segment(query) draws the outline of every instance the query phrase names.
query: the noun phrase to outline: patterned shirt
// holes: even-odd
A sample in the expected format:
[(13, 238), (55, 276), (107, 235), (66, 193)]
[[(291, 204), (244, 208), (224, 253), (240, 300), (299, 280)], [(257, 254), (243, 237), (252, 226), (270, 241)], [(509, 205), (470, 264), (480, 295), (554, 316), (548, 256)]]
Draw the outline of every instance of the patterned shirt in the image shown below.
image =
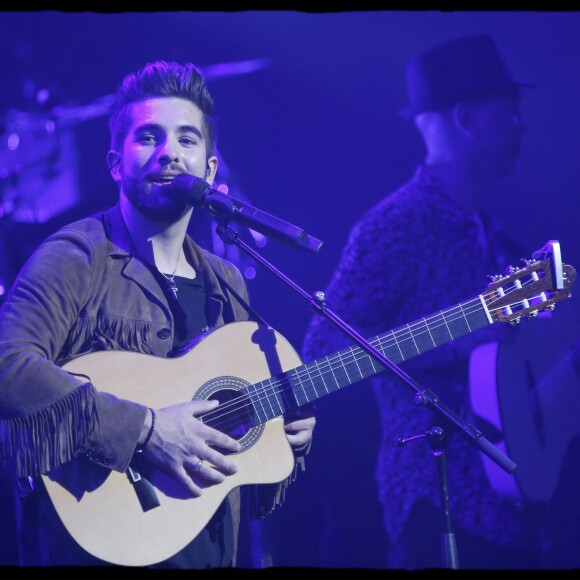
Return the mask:
[[(488, 283), (488, 275), (504, 273), (509, 264), (517, 265), (522, 255), (515, 246), (485, 214), (469, 215), (447, 193), (425, 166), (418, 166), (411, 180), (368, 211), (352, 230), (338, 265), (327, 288), (328, 306), (366, 338), (409, 323), (479, 295)], [(433, 425), (442, 425), (441, 416), (434, 411), (414, 404), (414, 397), (392, 373), (385, 371), (371, 379), (380, 419), (381, 436), (376, 472), (380, 501), (384, 509), (384, 524), (391, 542), (396, 543), (414, 504), (423, 498), (440, 507), (440, 491), (430, 444), (415, 442), (402, 447), (396, 444), (399, 437), (423, 433)], [(478, 449), (450, 429), (444, 429), (450, 437), (447, 453), (449, 478), (450, 510), (455, 524), (496, 545), (541, 546), (540, 520), (524, 506), (495, 492), (487, 478)], [(469, 353), (477, 344), (508, 338), (510, 332), (520, 332), (517, 328), (494, 324), (402, 363), (401, 368), (422, 387), (430, 389), (441, 397), (443, 403), (468, 423), (476, 424), (470, 405), (468, 378)], [(314, 317), (305, 338), (303, 358), (307, 361), (348, 346), (350, 341), (321, 317)], [(343, 422), (350, 432), (365, 431), (365, 417), (348, 416)]]

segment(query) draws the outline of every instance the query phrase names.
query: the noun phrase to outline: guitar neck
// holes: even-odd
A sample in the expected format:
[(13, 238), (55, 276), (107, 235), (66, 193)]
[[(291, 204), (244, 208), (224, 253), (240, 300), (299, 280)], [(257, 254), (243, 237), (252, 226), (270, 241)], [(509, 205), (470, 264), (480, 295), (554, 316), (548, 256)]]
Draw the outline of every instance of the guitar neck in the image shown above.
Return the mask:
[[(351, 346), (330, 355), (325, 356), (246, 388), (245, 392), (253, 402), (256, 425), (284, 414), (291, 409), (305, 405), (338, 390), (383, 371), (385, 367), (359, 346)], [(482, 295), (477, 298), (467, 301), (433, 315), (376, 336), (369, 340), (370, 344), (392, 362), (398, 364), (493, 323)]]

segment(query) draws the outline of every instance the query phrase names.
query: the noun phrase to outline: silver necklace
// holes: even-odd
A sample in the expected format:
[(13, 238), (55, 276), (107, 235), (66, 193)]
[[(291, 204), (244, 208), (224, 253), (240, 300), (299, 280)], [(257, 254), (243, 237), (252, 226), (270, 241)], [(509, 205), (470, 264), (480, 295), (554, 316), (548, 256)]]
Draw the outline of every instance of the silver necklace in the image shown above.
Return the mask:
[(168, 286), (171, 291), (177, 300), (177, 294), (178, 290), (179, 290), (175, 281), (175, 274), (179, 265), (182, 252), (181, 248), (180, 250), (177, 262), (173, 272), (171, 275), (166, 274), (160, 271), (163, 277), (167, 280)]

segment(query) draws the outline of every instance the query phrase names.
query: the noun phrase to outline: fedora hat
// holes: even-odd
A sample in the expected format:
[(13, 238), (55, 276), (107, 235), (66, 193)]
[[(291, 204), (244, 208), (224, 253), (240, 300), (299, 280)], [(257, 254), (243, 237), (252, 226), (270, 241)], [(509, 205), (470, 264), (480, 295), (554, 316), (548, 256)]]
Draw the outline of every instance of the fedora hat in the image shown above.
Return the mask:
[(507, 95), (519, 95), (520, 87), (530, 87), (534, 85), (516, 80), (510, 71), (491, 36), (484, 34), (458, 38), (439, 45), (421, 54), (408, 65), (406, 75), (409, 103), (400, 113), (404, 117), (412, 117), (422, 112), (444, 110), (459, 102), (467, 102)]

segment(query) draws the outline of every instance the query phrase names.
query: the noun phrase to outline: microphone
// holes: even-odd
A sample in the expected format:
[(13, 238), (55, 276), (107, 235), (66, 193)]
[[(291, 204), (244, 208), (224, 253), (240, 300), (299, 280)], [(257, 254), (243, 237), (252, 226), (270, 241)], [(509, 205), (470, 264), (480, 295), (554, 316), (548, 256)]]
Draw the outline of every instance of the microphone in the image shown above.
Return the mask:
[(201, 178), (187, 174), (181, 174), (174, 177), (170, 187), (173, 194), (183, 199), (191, 206), (204, 208), (215, 218), (219, 221), (235, 221), (267, 236), (274, 238), (315, 253), (323, 246), (321, 241), (308, 235), (300, 228), (219, 191), (213, 188)]

